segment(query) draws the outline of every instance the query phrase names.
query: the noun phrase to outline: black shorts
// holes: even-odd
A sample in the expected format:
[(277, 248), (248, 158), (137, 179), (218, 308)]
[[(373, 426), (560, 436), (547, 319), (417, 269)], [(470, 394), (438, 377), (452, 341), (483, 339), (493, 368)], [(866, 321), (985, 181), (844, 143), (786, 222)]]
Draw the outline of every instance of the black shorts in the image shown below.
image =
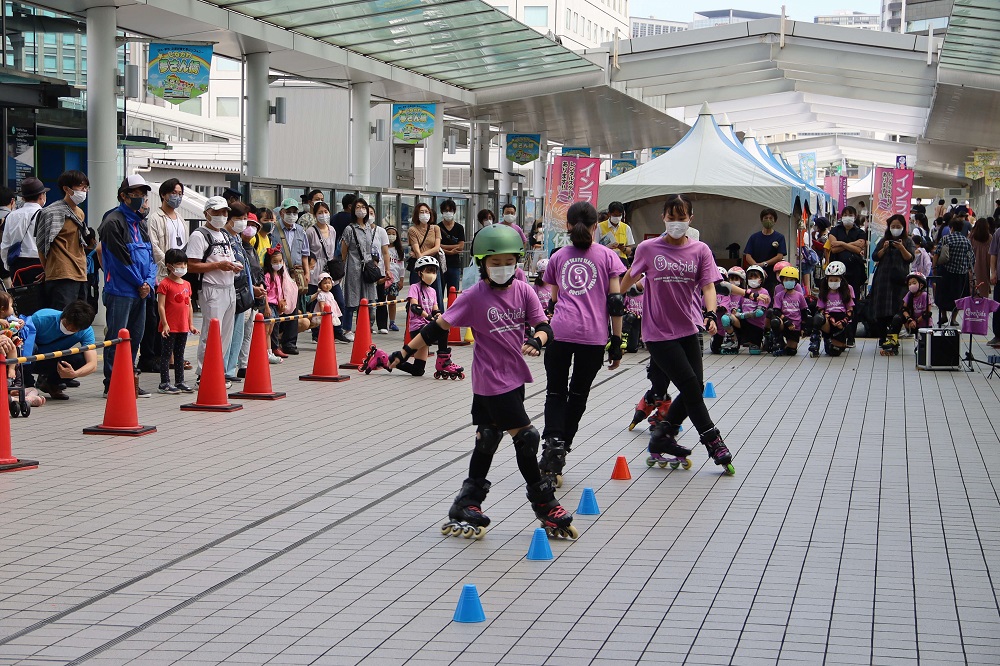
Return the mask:
[(474, 394), (472, 404), (471, 412), (474, 424), (478, 426), (492, 426), (501, 431), (506, 431), (522, 428), (530, 425), (531, 421), (524, 408), (525, 392), (524, 385), (503, 394), (488, 396)]

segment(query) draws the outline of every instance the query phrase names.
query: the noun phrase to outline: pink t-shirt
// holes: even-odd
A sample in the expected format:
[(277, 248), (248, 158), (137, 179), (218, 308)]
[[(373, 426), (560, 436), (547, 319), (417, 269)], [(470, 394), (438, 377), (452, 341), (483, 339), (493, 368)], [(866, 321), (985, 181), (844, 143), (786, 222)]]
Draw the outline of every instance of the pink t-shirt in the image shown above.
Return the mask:
[(547, 307), (549, 301), (551, 297), (551, 289), (549, 285), (540, 285), (534, 284), (533, 288), (543, 308)]
[(930, 314), (929, 310), (930, 308), (928, 292), (925, 290), (915, 295), (909, 292), (904, 295), (903, 301), (903, 305), (915, 319)]
[(486, 396), (497, 395), (511, 391), (533, 381), (529, 368), (521, 352), (525, 337), (525, 326), (546, 322), (547, 318), (531, 286), (517, 279), (506, 289), (494, 289), (485, 280), (481, 280), (461, 294), (442, 317), (451, 326), (471, 327), (476, 340), (471, 371), (472, 386), (474, 394)]
[(828, 313), (844, 313), (854, 308), (854, 288), (849, 286), (849, 297), (845, 304), (839, 291), (830, 290), (825, 300), (821, 296), (817, 302), (817, 309), (822, 310)]
[(985, 298), (973, 297), (965, 297), (955, 301), (956, 309), (963, 309), (963, 316), (961, 332), (965, 334), (984, 335), (988, 334), (988, 324), (991, 314), (1000, 308), (1000, 302)]
[(409, 315), (409, 329), (411, 334), (430, 322), (430, 314), (437, 308), (437, 299), (434, 287), (425, 285), (421, 282), (411, 284), (407, 295), (407, 299), (411, 299), (423, 309), (425, 315), (417, 316), (411, 312)]
[[(754, 313), (758, 310), (766, 310), (770, 299), (769, 294), (765, 288), (761, 287), (756, 289), (748, 289), (746, 295), (733, 301), (733, 308), (739, 312), (750, 313)], [(745, 320), (749, 324), (763, 329), (765, 325), (765, 317), (753, 317)], [(753, 296), (759, 297), (755, 300)]]
[(558, 296), (551, 324), (557, 341), (589, 345), (603, 345), (607, 344), (609, 317), (607, 301), (611, 276), (622, 276), (627, 270), (615, 251), (594, 242), (587, 250), (581, 250), (571, 245), (561, 248), (551, 258), (543, 276), (544, 282), (558, 286)]
[(774, 307), (780, 309), (783, 315), (791, 321), (796, 328), (801, 328), (802, 320), (801, 311), (808, 309), (808, 304), (805, 297), (801, 291), (794, 289), (791, 291), (786, 291), (783, 286), (779, 286), (776, 290), (774, 301)]
[(645, 293), (648, 303), (644, 304), (643, 339), (649, 342), (674, 340), (696, 334), (703, 323), (703, 316), (695, 299), (703, 286), (721, 280), (712, 252), (705, 243), (689, 240), (682, 246), (672, 246), (661, 237), (644, 241), (637, 246), (631, 271), (633, 275), (646, 274)]
[(625, 306), (626, 310), (641, 319), (643, 315), (643, 304), (644, 294), (642, 292), (636, 296), (625, 296)]

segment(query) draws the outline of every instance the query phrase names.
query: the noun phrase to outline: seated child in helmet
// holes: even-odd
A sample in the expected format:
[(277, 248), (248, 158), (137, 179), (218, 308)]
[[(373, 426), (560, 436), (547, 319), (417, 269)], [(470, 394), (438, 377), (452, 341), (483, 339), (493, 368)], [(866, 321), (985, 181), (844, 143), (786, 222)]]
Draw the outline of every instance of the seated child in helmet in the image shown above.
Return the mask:
[(795, 356), (803, 330), (803, 325), (809, 314), (809, 307), (804, 294), (800, 289), (798, 269), (788, 265), (780, 271), (779, 276), (781, 283), (777, 286), (774, 301), (774, 312), (771, 321), (772, 330), (785, 345), (773, 351), (774, 356)]
[[(437, 259), (431, 256), (426, 256), (418, 259), (415, 266), (419, 281), (410, 285), (406, 301), (406, 306), (409, 312), (409, 329), (411, 336), (417, 335), (425, 326), (439, 317), (441, 313), (438, 307), (436, 290), (433, 285), (437, 277), (439, 267)], [(408, 362), (400, 364), (399, 369), (415, 376), (422, 376), (425, 371), (426, 363), (429, 353), (429, 347), (425, 346), (417, 350), (412, 363)], [(446, 339), (439, 341), (439, 349), (448, 343)]]
[(853, 315), (855, 293), (844, 277), (847, 268), (840, 262), (834, 261), (827, 267), (826, 275), (821, 282), (819, 296), (817, 302), (817, 317), (822, 317), (821, 331), (830, 338), (833, 348), (838, 354), (847, 347), (847, 329)]
[(920, 328), (930, 328), (932, 324), (932, 315), (926, 277), (919, 272), (912, 272), (907, 276), (908, 290), (903, 299), (902, 312), (893, 319), (890, 333), (898, 334), (904, 326), (909, 333), (915, 333)]
[(746, 270), (747, 286), (746, 293), (736, 299), (732, 306), (734, 314), (731, 318), (731, 323), (739, 338), (740, 346), (749, 346), (752, 351), (758, 351), (763, 341), (765, 322), (764, 312), (771, 302), (771, 297), (763, 283), (766, 277), (765, 271), (761, 266), (755, 265)]

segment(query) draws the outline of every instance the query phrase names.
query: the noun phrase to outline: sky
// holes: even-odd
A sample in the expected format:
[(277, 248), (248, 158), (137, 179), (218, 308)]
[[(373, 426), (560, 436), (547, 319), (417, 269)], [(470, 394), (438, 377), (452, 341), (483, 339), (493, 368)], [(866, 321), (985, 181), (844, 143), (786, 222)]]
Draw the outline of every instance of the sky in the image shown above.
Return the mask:
[(790, 19), (812, 22), (815, 15), (831, 13), (840, 9), (870, 13), (878, 13), (881, 5), (880, 0), (806, 0), (697, 0), (693, 2), (678, 0), (630, 0), (630, 14), (634, 17), (653, 17), (666, 20), (691, 21), (693, 13), (702, 10), (739, 9), (769, 13), (780, 14), (782, 4), (786, 5), (787, 14)]

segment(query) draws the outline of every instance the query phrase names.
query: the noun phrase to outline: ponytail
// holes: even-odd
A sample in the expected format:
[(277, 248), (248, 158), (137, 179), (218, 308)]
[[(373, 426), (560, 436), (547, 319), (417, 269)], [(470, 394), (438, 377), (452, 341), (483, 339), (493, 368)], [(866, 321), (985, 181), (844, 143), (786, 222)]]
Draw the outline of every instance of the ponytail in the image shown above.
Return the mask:
[(567, 212), (567, 225), (570, 229), (570, 238), (574, 246), (578, 249), (585, 250), (589, 248), (593, 241), (593, 234), (592, 227), (597, 224), (597, 210), (587, 201), (577, 201), (571, 205)]

